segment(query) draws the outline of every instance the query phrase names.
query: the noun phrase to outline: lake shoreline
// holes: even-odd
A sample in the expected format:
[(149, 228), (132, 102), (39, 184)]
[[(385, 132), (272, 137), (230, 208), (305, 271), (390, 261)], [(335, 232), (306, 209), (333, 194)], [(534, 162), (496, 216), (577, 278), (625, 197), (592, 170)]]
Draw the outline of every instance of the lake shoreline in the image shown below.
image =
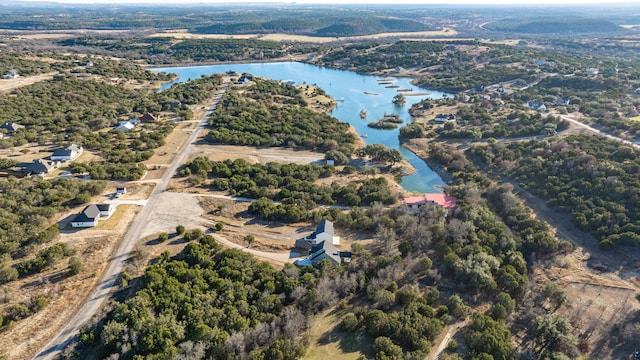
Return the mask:
[(438, 175), (447, 186), (451, 186), (455, 182), (452, 175), (440, 164), (434, 161), (429, 157), (425, 153), (426, 150), (417, 148), (416, 144), (414, 144), (409, 141), (409, 142), (402, 143), (402, 146), (413, 153), (425, 162), (429, 167), (433, 171), (438, 174)]
[[(325, 100), (314, 110), (325, 112), (350, 126), (349, 132), (356, 134), (357, 146), (372, 144), (381, 144), (400, 151), (405, 161), (396, 164), (402, 177), (399, 183), (406, 191), (422, 193), (439, 192), (446, 184), (426, 162), (411, 151), (403, 147), (398, 138), (399, 129), (385, 130), (368, 128), (368, 120), (382, 117), (388, 114), (396, 114), (408, 124), (412, 116), (408, 111), (411, 105), (420, 101), (425, 92), (431, 93), (424, 98), (438, 98), (451, 95), (430, 89), (423, 89), (411, 84), (412, 77), (394, 77), (394, 84), (403, 89), (412, 89), (411, 92), (421, 93), (421, 96), (408, 96), (406, 104), (398, 105), (392, 101), (397, 92), (395, 88), (387, 88), (385, 84), (379, 84), (380, 76), (360, 74), (352, 71), (329, 68), (298, 61), (270, 61), (234, 63), (226, 62), (218, 65), (180, 66), (167, 68), (157, 67), (148, 70), (170, 72), (179, 74), (178, 79), (164, 84), (161, 89), (169, 88), (171, 84), (215, 73), (224, 73), (230, 70), (240, 73), (250, 73), (255, 76), (280, 81), (292, 82), (298, 85), (306, 84), (319, 87), (334, 101), (331, 105)], [(368, 96), (365, 92), (376, 92), (378, 96)], [(363, 120), (361, 113), (363, 108), (368, 112)]]

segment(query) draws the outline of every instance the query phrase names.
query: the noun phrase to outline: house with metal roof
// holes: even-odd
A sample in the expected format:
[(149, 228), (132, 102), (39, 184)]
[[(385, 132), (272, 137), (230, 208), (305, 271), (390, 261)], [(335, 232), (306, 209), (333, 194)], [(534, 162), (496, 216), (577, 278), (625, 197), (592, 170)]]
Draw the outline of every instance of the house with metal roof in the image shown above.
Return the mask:
[(314, 246), (318, 244), (323, 241), (326, 241), (333, 245), (340, 245), (340, 238), (334, 235), (334, 227), (332, 222), (328, 220), (324, 219), (319, 223), (314, 232), (307, 236), (303, 238), (296, 241), (296, 247), (301, 249), (310, 250)]
[(50, 157), (51, 160), (56, 161), (69, 161), (73, 160), (79, 156), (83, 151), (82, 146), (73, 144), (64, 149), (56, 149)]
[(332, 264), (337, 265), (342, 263), (351, 261), (352, 256), (352, 252), (344, 252), (339, 250), (328, 241), (322, 241), (312, 247), (309, 255), (307, 258), (294, 262), (295, 265), (300, 266), (315, 265), (326, 259), (330, 261)]
[(99, 220), (103, 218), (107, 218), (111, 216), (115, 210), (115, 206), (111, 204), (91, 204), (84, 208), (71, 222), (71, 226), (75, 228), (92, 227), (97, 226)]

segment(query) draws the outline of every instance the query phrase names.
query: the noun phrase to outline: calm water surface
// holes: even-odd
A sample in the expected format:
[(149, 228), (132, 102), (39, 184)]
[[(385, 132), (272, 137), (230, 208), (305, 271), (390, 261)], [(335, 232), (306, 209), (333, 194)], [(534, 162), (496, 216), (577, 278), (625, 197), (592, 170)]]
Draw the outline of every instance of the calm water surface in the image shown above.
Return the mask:
[[(411, 105), (425, 98), (441, 98), (445, 93), (419, 88), (410, 84), (410, 78), (394, 78), (393, 86), (398, 84), (399, 88), (386, 88), (387, 84), (379, 84), (378, 81), (381, 77), (361, 75), (354, 72), (331, 69), (297, 62), (280, 62), (276, 63), (232, 64), (205, 66), (155, 68), (149, 70), (174, 73), (179, 76), (175, 81), (165, 84), (161, 89), (165, 89), (176, 83), (216, 73), (223, 73), (230, 70), (240, 73), (250, 73), (256, 76), (278, 80), (290, 80), (296, 83), (316, 84), (336, 100), (341, 100), (331, 113), (332, 116), (349, 123), (362, 135), (367, 135), (362, 139), (368, 144), (379, 143), (399, 150), (402, 154), (418, 171), (414, 174), (402, 178), (402, 186), (409, 191), (422, 192), (442, 192), (440, 186), (446, 185), (441, 178), (427, 166), (425, 162), (410, 151), (402, 147), (398, 139), (398, 130), (378, 130), (367, 127), (368, 122), (375, 121), (387, 114), (398, 114), (407, 124), (412, 120), (408, 110)], [(410, 89), (417, 93), (429, 93), (429, 95), (415, 96), (406, 96), (406, 104), (399, 106), (392, 104), (392, 98), (398, 93), (396, 89)], [(359, 117), (361, 109), (367, 110), (367, 118), (363, 120)], [(377, 95), (365, 94), (366, 91)], [(412, 92), (404, 92), (405, 96)]]

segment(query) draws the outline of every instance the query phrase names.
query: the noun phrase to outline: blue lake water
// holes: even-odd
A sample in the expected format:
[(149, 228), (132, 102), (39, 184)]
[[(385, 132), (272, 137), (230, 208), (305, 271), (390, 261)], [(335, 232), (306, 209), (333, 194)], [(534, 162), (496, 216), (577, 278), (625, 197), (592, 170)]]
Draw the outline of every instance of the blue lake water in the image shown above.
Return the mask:
[[(380, 130), (369, 128), (366, 124), (381, 118), (386, 114), (398, 114), (406, 123), (410, 123), (411, 117), (408, 111), (411, 105), (425, 98), (441, 98), (445, 93), (419, 88), (411, 84), (409, 78), (394, 78), (393, 85), (398, 85), (398, 88), (387, 88), (388, 84), (378, 84), (381, 77), (364, 75), (349, 71), (338, 70), (295, 62), (280, 62), (274, 63), (232, 64), (205, 66), (155, 68), (148, 70), (174, 73), (179, 76), (175, 81), (165, 84), (161, 89), (166, 89), (175, 83), (182, 82), (208, 75), (232, 70), (238, 73), (249, 73), (259, 77), (269, 78), (275, 80), (290, 80), (296, 83), (316, 84), (336, 100), (341, 100), (330, 114), (335, 117), (352, 125), (360, 135), (367, 134), (363, 139), (367, 144), (379, 143), (399, 150), (402, 154), (417, 170), (415, 174), (403, 177), (401, 184), (406, 190), (424, 193), (442, 191), (440, 187), (445, 185), (441, 178), (427, 166), (425, 162), (410, 151), (402, 147), (398, 139), (398, 130)], [(416, 93), (429, 93), (429, 95), (415, 96), (406, 96), (407, 103), (400, 106), (392, 104), (393, 97), (398, 94), (397, 89), (412, 89)], [(367, 118), (363, 120), (360, 116), (361, 108), (367, 111)], [(377, 95), (365, 94), (366, 91)], [(405, 95), (412, 93), (404, 91)]]

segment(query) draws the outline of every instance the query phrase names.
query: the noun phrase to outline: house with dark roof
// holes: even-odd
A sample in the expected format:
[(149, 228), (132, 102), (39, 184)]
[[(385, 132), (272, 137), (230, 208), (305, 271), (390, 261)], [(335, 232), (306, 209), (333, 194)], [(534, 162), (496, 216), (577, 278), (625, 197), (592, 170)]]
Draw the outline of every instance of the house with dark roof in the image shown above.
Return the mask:
[(352, 252), (343, 252), (339, 250), (332, 244), (328, 241), (321, 241), (311, 248), (309, 256), (306, 258), (293, 263), (298, 266), (316, 265), (325, 259), (328, 259), (332, 264), (337, 265), (342, 263), (351, 261), (352, 256)]
[(37, 159), (30, 163), (26, 163), (19, 165), (22, 169), (22, 172), (28, 175), (45, 175), (50, 173), (54, 170), (56, 166), (55, 162), (41, 159)]
[(56, 161), (69, 161), (73, 160), (79, 156), (83, 151), (83, 147), (73, 144), (68, 147), (64, 149), (59, 149), (54, 151), (50, 158), (51, 160)]
[(158, 116), (154, 115), (150, 113), (147, 113), (139, 117), (140, 122), (146, 123), (150, 123), (155, 122), (158, 120)]
[(301, 249), (310, 250), (316, 245), (324, 241), (326, 241), (334, 245), (339, 245), (340, 241), (339, 237), (334, 236), (334, 227), (332, 222), (325, 219), (320, 222), (316, 228), (314, 232), (304, 238), (296, 240), (296, 247)]
[(75, 228), (86, 227), (92, 227), (97, 226), (99, 219), (103, 218), (107, 218), (111, 216), (115, 210), (115, 206), (111, 204), (91, 204), (84, 208), (71, 222), (71, 226)]
[(75, 228), (82, 227), (92, 227), (97, 226), (100, 215), (100, 211), (96, 205), (92, 204), (93, 205), (89, 205), (72, 220), (71, 226)]
[(443, 124), (450, 121), (455, 121), (456, 119), (455, 114), (444, 114), (443, 113), (436, 115), (436, 116), (433, 121), (437, 124)]
[(13, 133), (21, 129), (25, 128), (25, 126), (18, 124), (14, 122), (5, 122), (4, 124), (0, 126), (0, 129), (4, 129), (7, 130), (8, 133)]
[(98, 208), (99, 212), (101, 218), (107, 218), (111, 216), (115, 210), (115, 206), (114, 205), (109, 203), (104, 203), (106, 204), (97, 204), (96, 207)]

